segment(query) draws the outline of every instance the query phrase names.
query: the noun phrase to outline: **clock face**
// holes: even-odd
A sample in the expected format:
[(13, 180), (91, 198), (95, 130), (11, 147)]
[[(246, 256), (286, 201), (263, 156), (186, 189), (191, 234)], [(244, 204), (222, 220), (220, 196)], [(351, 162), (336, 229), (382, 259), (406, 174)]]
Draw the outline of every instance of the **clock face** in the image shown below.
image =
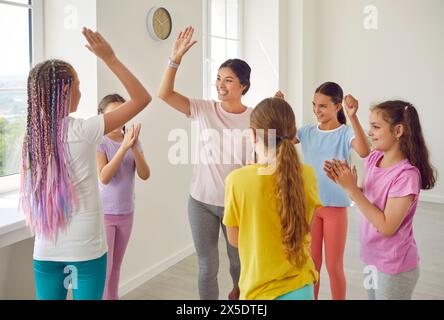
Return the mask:
[(158, 8), (154, 10), (154, 11), (151, 18), (152, 27), (152, 31), (157, 38), (163, 40), (167, 39), (170, 35), (172, 30), (172, 20), (170, 15), (168, 11), (164, 8)]

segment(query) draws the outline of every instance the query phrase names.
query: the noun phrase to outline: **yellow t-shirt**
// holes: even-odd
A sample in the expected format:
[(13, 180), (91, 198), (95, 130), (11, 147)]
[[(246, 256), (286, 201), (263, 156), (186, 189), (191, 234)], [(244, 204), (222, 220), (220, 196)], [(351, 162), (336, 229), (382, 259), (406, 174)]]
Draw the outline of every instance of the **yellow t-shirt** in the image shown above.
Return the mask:
[[(311, 235), (307, 234), (307, 243), (305, 250), (308, 257), (307, 261), (303, 267), (299, 269), (290, 263), (286, 257), (284, 246), (281, 239), (281, 224), (277, 208), (277, 202), (275, 192), (275, 175), (258, 175), (258, 169), (265, 167), (258, 165), (252, 165), (234, 171), (226, 177), (225, 209), (223, 223), (228, 227), (239, 227), (238, 245), (241, 267), (241, 272), (239, 284), (240, 290), (240, 299), (247, 299), (270, 300), (318, 281), (318, 274), (310, 254)], [(315, 210), (321, 206), (318, 194), (315, 170), (307, 165), (303, 165), (302, 177), (304, 182), (304, 189), (306, 197), (307, 220), (310, 224)]]

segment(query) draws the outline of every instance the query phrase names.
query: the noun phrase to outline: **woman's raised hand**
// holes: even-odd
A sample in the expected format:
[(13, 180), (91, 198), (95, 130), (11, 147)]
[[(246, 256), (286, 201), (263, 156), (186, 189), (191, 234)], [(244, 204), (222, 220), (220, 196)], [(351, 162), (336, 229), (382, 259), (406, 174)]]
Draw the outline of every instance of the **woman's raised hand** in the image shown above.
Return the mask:
[(191, 47), (197, 43), (197, 41), (192, 39), (193, 38), (194, 28), (191, 27), (187, 27), (184, 31), (180, 32), (173, 46), (171, 57), (174, 63), (180, 64), (182, 59), (182, 58)]

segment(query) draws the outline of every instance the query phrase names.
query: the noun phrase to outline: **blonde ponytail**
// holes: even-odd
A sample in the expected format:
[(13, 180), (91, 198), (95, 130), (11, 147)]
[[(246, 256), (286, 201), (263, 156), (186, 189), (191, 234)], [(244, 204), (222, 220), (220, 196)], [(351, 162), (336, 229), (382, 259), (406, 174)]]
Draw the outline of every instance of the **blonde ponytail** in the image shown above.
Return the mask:
[(275, 98), (271, 98), (263, 101), (256, 107), (251, 116), (251, 127), (255, 130), (263, 129), (267, 133), (264, 142), (266, 147), (268, 147), (268, 130), (276, 130), (277, 139), (276, 144), (277, 152), (276, 161), (275, 182), (277, 205), (282, 228), (282, 242), (285, 248), (288, 260), (297, 267), (301, 267), (305, 264), (308, 257), (304, 251), (306, 236), (310, 231), (310, 227), (307, 220), (305, 199), (304, 184), (302, 177), (302, 165), (292, 140), (296, 135), (296, 130), (295, 117), (293, 111), (288, 103), (281, 99)]

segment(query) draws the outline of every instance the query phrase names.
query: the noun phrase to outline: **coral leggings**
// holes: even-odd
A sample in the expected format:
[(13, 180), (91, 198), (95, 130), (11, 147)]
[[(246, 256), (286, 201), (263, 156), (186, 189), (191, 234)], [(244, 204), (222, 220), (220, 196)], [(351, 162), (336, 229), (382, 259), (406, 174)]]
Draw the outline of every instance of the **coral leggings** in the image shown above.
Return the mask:
[[(323, 258), (323, 243), (325, 248), (325, 254), (326, 266), (330, 281), (331, 296), (333, 300), (344, 300), (346, 297), (346, 280), (343, 265), (344, 251), (346, 242), (347, 230), (347, 207), (322, 207), (316, 210), (311, 232), (312, 238), (312, 247), (311, 245), (312, 256), (317, 270), (320, 274)], [(320, 279), (315, 287), (315, 299), (318, 299)]]

